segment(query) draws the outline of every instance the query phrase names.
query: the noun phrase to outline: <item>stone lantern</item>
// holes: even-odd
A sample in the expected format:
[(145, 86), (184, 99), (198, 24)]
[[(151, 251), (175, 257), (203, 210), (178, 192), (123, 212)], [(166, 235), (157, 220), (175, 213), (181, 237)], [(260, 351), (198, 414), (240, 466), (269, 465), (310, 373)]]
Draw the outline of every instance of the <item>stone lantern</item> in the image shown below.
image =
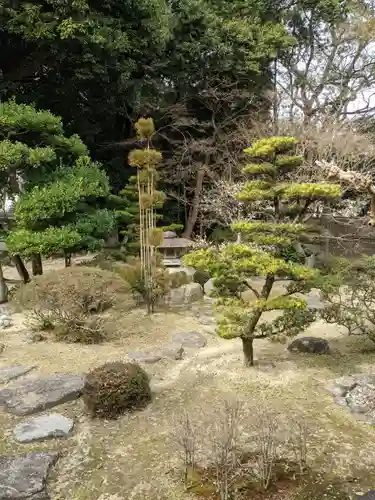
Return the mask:
[(163, 233), (163, 240), (162, 244), (158, 246), (158, 250), (162, 255), (163, 260), (163, 264), (167, 267), (177, 267), (181, 266), (181, 259), (189, 250), (192, 247), (193, 243), (192, 241), (186, 238), (181, 238), (177, 236), (175, 232), (171, 231), (167, 231)]

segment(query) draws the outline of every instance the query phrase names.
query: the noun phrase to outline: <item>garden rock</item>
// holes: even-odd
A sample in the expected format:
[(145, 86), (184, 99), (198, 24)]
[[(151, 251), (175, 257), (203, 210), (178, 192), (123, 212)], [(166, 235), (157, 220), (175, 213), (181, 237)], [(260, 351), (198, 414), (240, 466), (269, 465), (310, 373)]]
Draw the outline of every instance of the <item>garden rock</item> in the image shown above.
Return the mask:
[(368, 385), (357, 385), (346, 394), (346, 400), (348, 405), (350, 409), (353, 413), (367, 413), (371, 410), (375, 410), (375, 388)]
[(211, 277), (204, 285), (204, 291), (205, 295), (206, 295), (210, 296), (212, 293), (214, 289), (214, 281)]
[(32, 333), (30, 334), (29, 334), (26, 340), (27, 343), (30, 344), (42, 342), (46, 340), (46, 337), (40, 333)]
[(4, 384), (11, 380), (21, 376), (28, 373), (35, 368), (37, 367), (35, 366), (34, 366), (12, 365), (14, 366), (3, 367), (2, 369), (0, 366), (0, 383)]
[(366, 500), (375, 500), (375, 490), (371, 490), (364, 494), (365, 495), (356, 496), (356, 500), (361, 500), (359, 499)]
[(181, 344), (171, 344), (164, 347), (160, 350), (160, 353), (161, 359), (167, 359), (180, 360), (183, 358), (184, 350)]
[(167, 302), (171, 305), (181, 305), (190, 304), (203, 298), (203, 290), (201, 286), (197, 283), (190, 283), (171, 290), (170, 291), (167, 298)]
[(58, 458), (58, 453), (34, 452), (23, 455), (9, 457), (5, 456), (0, 457), (0, 500), (49, 500), (50, 498), (46, 490), (46, 481), (50, 469), (56, 462)]
[(173, 342), (178, 343), (184, 347), (191, 348), (202, 348), (206, 346), (207, 342), (205, 338), (198, 332), (183, 332), (175, 334), (173, 338)]
[(327, 389), (334, 395), (335, 403), (346, 408), (359, 420), (375, 425), (375, 376), (370, 374), (368, 375), (358, 374), (339, 378), (335, 380), (332, 386)]
[(189, 304), (203, 299), (204, 294), (202, 286), (198, 283), (190, 283), (186, 285), (185, 286), (185, 303)]
[(17, 425), (13, 431), (13, 434), (16, 441), (23, 443), (38, 441), (55, 438), (65, 438), (69, 436), (69, 434), (73, 428), (73, 420), (65, 417), (59, 414), (51, 414), (49, 415), (42, 415), (30, 420)]
[(0, 328), (7, 328), (12, 326), (12, 321), (9, 315), (7, 314), (1, 314), (0, 317)]
[(183, 305), (185, 302), (185, 285), (184, 284), (183, 286), (170, 290), (167, 297), (166, 301), (171, 305)]
[(307, 302), (307, 307), (310, 309), (316, 310), (320, 310), (325, 309), (326, 305), (322, 300), (319, 293), (317, 292), (310, 292), (307, 296), (306, 298)]
[(345, 377), (341, 377), (335, 381), (335, 386), (342, 389), (345, 393), (351, 390), (357, 385), (357, 381), (355, 377), (351, 376), (343, 376)]
[(31, 378), (0, 391), (0, 404), (8, 412), (15, 415), (21, 416), (33, 414), (53, 407), (57, 405), (75, 400), (81, 396), (85, 379), (84, 375), (76, 374), (58, 374), (41, 378)]
[(288, 347), (288, 350), (291, 352), (308, 353), (313, 354), (329, 354), (330, 350), (329, 343), (325, 339), (313, 337), (303, 337), (294, 340)]
[(129, 353), (128, 357), (133, 361), (138, 363), (142, 363), (149, 364), (155, 363), (161, 360), (161, 357), (159, 353), (153, 352), (132, 352), (134, 353)]

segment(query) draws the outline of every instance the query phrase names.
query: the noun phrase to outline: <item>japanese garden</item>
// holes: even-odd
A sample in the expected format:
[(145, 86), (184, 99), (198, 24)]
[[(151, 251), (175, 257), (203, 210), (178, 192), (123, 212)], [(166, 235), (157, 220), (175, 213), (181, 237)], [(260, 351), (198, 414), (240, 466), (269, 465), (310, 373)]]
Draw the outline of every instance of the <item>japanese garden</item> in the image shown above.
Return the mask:
[(375, 4), (370, 0), (168, 0), (44, 1), (4, 0), (0, 3), (0, 226), (0, 500), (375, 500), (375, 238)]

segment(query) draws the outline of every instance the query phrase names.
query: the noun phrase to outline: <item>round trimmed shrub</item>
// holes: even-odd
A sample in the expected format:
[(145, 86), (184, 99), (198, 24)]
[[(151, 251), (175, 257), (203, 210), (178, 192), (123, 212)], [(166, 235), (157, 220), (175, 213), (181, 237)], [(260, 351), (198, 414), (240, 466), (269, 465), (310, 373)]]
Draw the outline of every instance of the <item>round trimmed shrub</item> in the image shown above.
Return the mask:
[(193, 276), (193, 282), (198, 283), (203, 287), (208, 280), (209, 282), (210, 277), (209, 273), (205, 271), (201, 270), (196, 270)]
[(112, 362), (102, 365), (88, 373), (84, 384), (83, 395), (84, 402), (91, 416), (101, 418), (114, 419), (127, 412), (136, 409), (144, 408), (151, 401), (151, 393), (148, 374), (137, 364), (133, 363)]

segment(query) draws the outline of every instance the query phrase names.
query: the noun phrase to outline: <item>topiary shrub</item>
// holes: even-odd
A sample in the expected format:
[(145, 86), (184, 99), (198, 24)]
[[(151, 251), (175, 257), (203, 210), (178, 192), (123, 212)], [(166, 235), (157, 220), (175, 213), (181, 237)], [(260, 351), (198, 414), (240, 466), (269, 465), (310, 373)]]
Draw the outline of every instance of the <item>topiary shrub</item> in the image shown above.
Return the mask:
[(205, 271), (201, 270), (196, 270), (193, 276), (193, 282), (198, 283), (203, 287), (208, 280), (209, 282), (210, 277), (209, 273)]
[(86, 377), (83, 392), (84, 403), (92, 418), (96, 417), (101, 418), (113, 419), (118, 417), (128, 411), (145, 407), (151, 401), (151, 393), (148, 374), (138, 365), (133, 363), (112, 362), (103, 365), (91, 371)]
[(101, 325), (100, 319), (92, 316), (118, 304), (131, 307), (134, 305), (128, 285), (115, 273), (99, 269), (80, 266), (51, 271), (37, 277), (31, 282), (18, 288), (12, 296), (12, 303), (19, 309), (26, 309), (28, 319), (34, 330), (53, 330), (58, 341), (86, 343), (85, 344), (101, 342), (104, 338), (104, 332)]

